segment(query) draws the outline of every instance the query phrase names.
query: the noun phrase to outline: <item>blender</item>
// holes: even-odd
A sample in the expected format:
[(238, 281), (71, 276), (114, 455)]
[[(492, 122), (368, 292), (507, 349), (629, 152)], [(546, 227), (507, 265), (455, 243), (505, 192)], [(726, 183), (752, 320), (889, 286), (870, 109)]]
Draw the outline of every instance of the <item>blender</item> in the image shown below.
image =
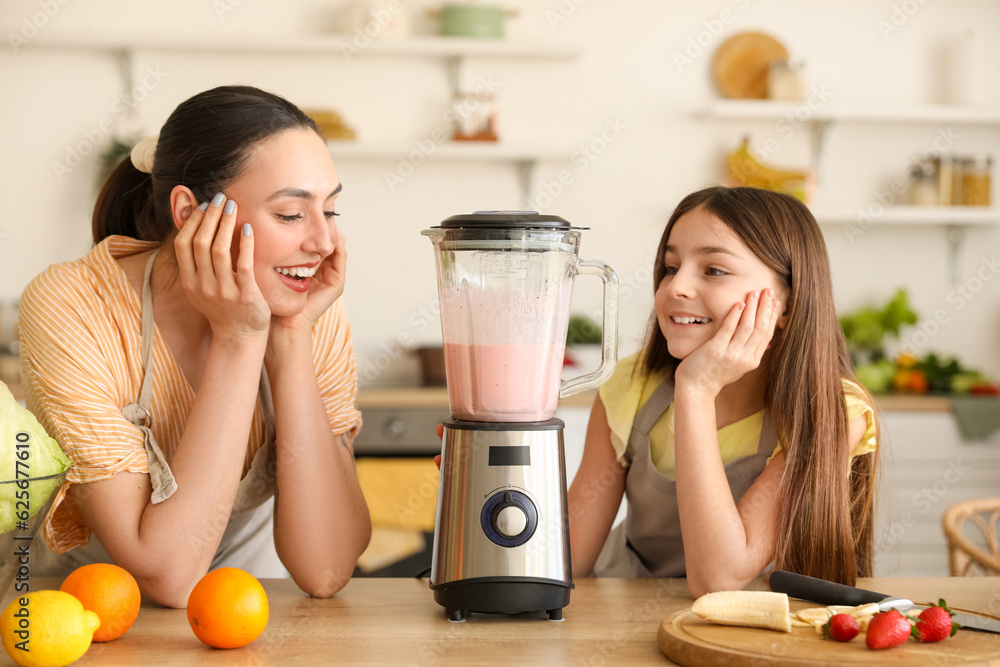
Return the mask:
[[(615, 370), (617, 350), (617, 276), (603, 262), (579, 260), (580, 231), (561, 217), (533, 212), (487, 211), (449, 217), (436, 227), (421, 232), (431, 240), (435, 250), (447, 387), (451, 416), (445, 419), (430, 587), (452, 621), (464, 621), (469, 612), (508, 614), (545, 611), (551, 620), (560, 620), (573, 588), (569, 548), (563, 422), (554, 417), (559, 399), (600, 385)], [(561, 375), (574, 281), (577, 274), (595, 274), (603, 280), (603, 325), (602, 362), (594, 372), (562, 382)]]

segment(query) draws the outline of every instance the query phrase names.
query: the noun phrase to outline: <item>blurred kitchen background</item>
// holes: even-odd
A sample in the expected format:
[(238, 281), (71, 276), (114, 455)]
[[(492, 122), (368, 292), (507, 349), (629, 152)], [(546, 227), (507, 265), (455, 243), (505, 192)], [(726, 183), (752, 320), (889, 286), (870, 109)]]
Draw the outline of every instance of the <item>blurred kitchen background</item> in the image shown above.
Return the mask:
[[(604, 260), (616, 270), (621, 284), (619, 356), (637, 351), (651, 309), (654, 249), (670, 212), (685, 193), (747, 174), (806, 199), (823, 225), (832, 264), (838, 310), (861, 325), (853, 342), (872, 383), (888, 393), (882, 405), (887, 426), (885, 498), (880, 503), (879, 574), (948, 574), (948, 559), (939, 519), (944, 508), (963, 499), (995, 494), (1000, 477), (999, 404), (954, 398), (988, 393), (1000, 376), (1000, 210), (997, 204), (996, 160), (1000, 151), (1000, 4), (991, 0), (720, 0), (696, 3), (673, 0), (510, 0), (501, 4), (378, 0), (176, 0), (170, 3), (111, 0), (6, 0), (0, 7), (0, 68), (3, 201), (0, 205), (0, 312), (4, 381), (16, 385), (16, 300), (26, 283), (49, 264), (82, 256), (90, 247), (90, 216), (103, 164), (117, 144), (155, 133), (175, 105), (198, 91), (230, 82), (256, 85), (286, 96), (320, 120), (345, 189), (338, 206), (350, 256), (346, 300), (352, 321), (366, 423), (358, 456), (428, 455), (434, 451), (433, 424), (447, 412), (447, 400), (435, 384), (434, 349), (441, 344), (431, 244), (418, 233), (450, 215), (486, 209), (531, 209), (556, 214), (583, 228), (581, 257)], [(384, 522), (426, 534), (437, 485), (432, 473), (410, 471), (403, 498), (383, 502)], [(569, 477), (579, 461), (591, 395), (565, 405)], [(593, 318), (602, 308), (598, 281), (578, 280), (573, 311)], [(361, 471), (372, 480), (388, 479), (376, 468)]]

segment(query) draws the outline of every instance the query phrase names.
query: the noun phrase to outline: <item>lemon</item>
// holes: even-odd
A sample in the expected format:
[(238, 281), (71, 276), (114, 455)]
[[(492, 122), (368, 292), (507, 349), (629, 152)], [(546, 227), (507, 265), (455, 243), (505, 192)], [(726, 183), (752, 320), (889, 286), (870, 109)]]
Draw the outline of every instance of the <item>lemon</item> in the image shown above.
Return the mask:
[(15, 598), (0, 616), (0, 636), (7, 654), (17, 663), (25, 667), (61, 667), (77, 660), (86, 653), (91, 643), (93, 634), (101, 623), (96, 613), (86, 610), (74, 596), (61, 591), (39, 590)]
[(28, 520), (44, 507), (49, 498), (60, 486), (62, 479), (54, 476), (67, 470), (71, 463), (55, 440), (49, 437), (32, 413), (18, 404), (5, 384), (0, 381), (0, 481), (15, 483), (0, 484), (0, 534), (9, 532), (21, 521)]

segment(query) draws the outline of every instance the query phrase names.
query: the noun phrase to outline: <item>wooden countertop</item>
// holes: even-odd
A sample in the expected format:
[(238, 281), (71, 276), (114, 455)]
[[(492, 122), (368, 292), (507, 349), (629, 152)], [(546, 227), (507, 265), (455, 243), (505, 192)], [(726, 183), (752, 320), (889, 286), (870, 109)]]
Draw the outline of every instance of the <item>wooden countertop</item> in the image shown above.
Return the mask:
[[(76, 665), (237, 665), (246, 666), (300, 664), (448, 665), (491, 664), (534, 665), (656, 665), (673, 664), (658, 651), (657, 630), (664, 617), (691, 604), (685, 581), (668, 579), (587, 579), (577, 582), (562, 622), (547, 621), (542, 613), (516, 616), (473, 614), (467, 622), (453, 624), (445, 618), (443, 608), (435, 603), (426, 579), (356, 579), (330, 600), (307, 597), (288, 579), (262, 581), (269, 597), (270, 617), (266, 630), (254, 643), (240, 649), (218, 651), (200, 643), (189, 628), (184, 610), (168, 609), (145, 601), (135, 623), (125, 636), (112, 642), (94, 644)], [(1000, 578), (888, 578), (859, 580), (859, 587), (907, 597), (919, 603), (945, 597), (950, 606), (1000, 615)], [(61, 580), (50, 578), (32, 578), (31, 590), (56, 589)], [(12, 590), (4, 599), (4, 606), (13, 598)]]
[[(446, 387), (387, 387), (385, 388), (364, 388), (359, 392), (358, 403), (361, 409), (439, 409), (447, 411), (449, 407)], [(876, 397), (881, 411), (902, 412), (952, 412), (951, 398), (945, 396), (888, 395)], [(560, 401), (559, 405), (569, 407), (591, 407), (597, 394), (596, 390), (590, 390), (566, 398)]]

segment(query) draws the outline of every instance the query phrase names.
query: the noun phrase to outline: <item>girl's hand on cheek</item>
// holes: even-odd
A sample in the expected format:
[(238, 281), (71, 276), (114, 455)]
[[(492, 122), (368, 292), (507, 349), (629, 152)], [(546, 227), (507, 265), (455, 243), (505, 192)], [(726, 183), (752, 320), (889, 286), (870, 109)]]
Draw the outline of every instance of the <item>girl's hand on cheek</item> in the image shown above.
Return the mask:
[(725, 386), (734, 382), (748, 372), (757, 368), (773, 336), (779, 314), (780, 302), (774, 300), (773, 290), (765, 289), (752, 291), (744, 301), (734, 305), (713, 337), (682, 360), (675, 374), (675, 383), (679, 386), (683, 385), (714, 397)]
[[(174, 246), (182, 284), (190, 301), (209, 321), (214, 338), (224, 340), (268, 334), (271, 312), (257, 285), (253, 271), (253, 237), (248, 224), (237, 229), (236, 219), (237, 215), (235, 200), (226, 201), (221, 193), (194, 211), (175, 238)], [(232, 264), (231, 246), (239, 233), (239, 253), (235, 270)]]

